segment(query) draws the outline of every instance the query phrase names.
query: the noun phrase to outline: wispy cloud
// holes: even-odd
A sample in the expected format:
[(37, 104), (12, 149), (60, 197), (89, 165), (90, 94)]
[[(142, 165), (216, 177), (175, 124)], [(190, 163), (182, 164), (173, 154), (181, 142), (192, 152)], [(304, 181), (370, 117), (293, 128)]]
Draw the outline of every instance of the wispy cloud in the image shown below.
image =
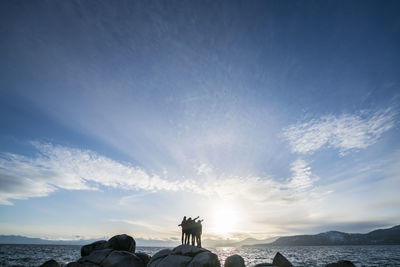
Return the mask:
[(288, 185), (289, 188), (291, 188), (296, 191), (303, 191), (308, 189), (312, 187), (314, 182), (319, 178), (311, 173), (311, 168), (305, 161), (301, 159), (298, 159), (291, 164), (292, 177)]
[(117, 187), (126, 189), (155, 191), (160, 190), (181, 190), (191, 185), (190, 180), (181, 182), (168, 180), (156, 175), (150, 175), (144, 170), (140, 168), (118, 162), (88, 150), (82, 150), (40, 143), (33, 143), (38, 150), (39, 154), (35, 157), (28, 157), (20, 155), (5, 153), (1, 154), (0, 161), (0, 204), (11, 204), (9, 199), (26, 199), (32, 197), (46, 196), (60, 188), (70, 190), (97, 190), (99, 185), (113, 187)]
[(290, 143), (293, 152), (300, 153), (311, 153), (325, 146), (338, 149), (342, 156), (351, 150), (358, 149), (363, 149), (376, 143), (383, 133), (391, 129), (394, 125), (394, 121), (395, 113), (389, 108), (384, 110), (380, 110), (375, 112), (362, 112), (359, 114), (344, 114), (340, 116), (330, 115), (325, 116), (305, 122), (301, 122), (290, 126), (284, 129), (284, 135)]
[(316, 179), (311, 172), (310, 168), (304, 160), (297, 160), (291, 164), (292, 177), (281, 182), (271, 177), (223, 175), (214, 175), (212, 169), (203, 164), (200, 169), (200, 174), (194, 179), (172, 179), (163, 175), (150, 174), (144, 169), (125, 163), (118, 162), (89, 150), (83, 150), (42, 143), (33, 143), (39, 152), (34, 158), (15, 154), (5, 153), (1, 154), (0, 161), (0, 204), (11, 205), (10, 199), (24, 199), (45, 196), (60, 189), (73, 190), (98, 190), (100, 186), (155, 192), (162, 190), (171, 191), (185, 191), (208, 196), (212, 196), (222, 199), (245, 199), (261, 203), (267, 201), (286, 201), (296, 199), (297, 195), (306, 191), (312, 191), (313, 183)]

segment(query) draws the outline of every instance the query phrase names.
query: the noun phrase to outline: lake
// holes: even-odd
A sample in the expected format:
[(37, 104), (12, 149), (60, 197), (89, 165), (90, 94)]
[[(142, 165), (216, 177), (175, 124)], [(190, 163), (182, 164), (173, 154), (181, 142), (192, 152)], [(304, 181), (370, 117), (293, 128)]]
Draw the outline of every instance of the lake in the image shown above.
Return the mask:
[[(252, 266), (258, 263), (267, 262), (271, 262), (276, 252), (280, 252), (296, 266), (324, 266), (324, 264), (334, 262), (343, 259), (350, 260), (357, 266), (400, 266), (400, 246), (300, 246), (296, 247), (279, 247), (257, 248), (215, 248), (209, 249), (218, 255), (222, 265), (226, 257), (235, 254), (241, 255), (245, 260), (247, 266)], [(49, 259), (54, 259), (63, 264), (80, 259), (80, 246), (60, 245), (0, 245), (0, 266), (38, 266)], [(165, 248), (157, 247), (137, 247), (136, 251), (153, 255), (158, 251)]]

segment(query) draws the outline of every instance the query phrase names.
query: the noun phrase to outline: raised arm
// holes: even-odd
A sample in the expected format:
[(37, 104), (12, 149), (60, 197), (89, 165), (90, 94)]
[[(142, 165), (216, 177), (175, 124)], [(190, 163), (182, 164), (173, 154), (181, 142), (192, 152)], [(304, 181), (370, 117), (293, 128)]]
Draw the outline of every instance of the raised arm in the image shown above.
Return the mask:
[(197, 217), (193, 219), (193, 221), (197, 220), (199, 217), (198, 215)]

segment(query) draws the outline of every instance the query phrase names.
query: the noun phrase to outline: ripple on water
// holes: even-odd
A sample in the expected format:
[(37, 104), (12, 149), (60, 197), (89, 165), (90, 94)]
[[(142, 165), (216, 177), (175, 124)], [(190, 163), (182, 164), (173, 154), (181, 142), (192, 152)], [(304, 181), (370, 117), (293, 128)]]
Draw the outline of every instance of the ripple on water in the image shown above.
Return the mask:
[[(257, 248), (214, 248), (210, 250), (217, 254), (222, 264), (228, 256), (235, 254), (241, 255), (245, 260), (247, 266), (252, 266), (259, 263), (268, 262), (272, 262), (274, 256), (279, 251), (296, 266), (323, 266), (328, 263), (335, 262), (342, 259), (350, 260), (358, 266), (400, 266), (400, 246), (326, 246), (322, 247), (314, 246), (309, 246), (305, 247), (279, 247)], [(63, 264), (80, 259), (80, 246), (44, 245), (0, 245), (0, 266), (38, 266), (47, 260), (54, 259)], [(152, 255), (164, 248), (160, 247), (137, 247), (137, 251), (146, 253)]]

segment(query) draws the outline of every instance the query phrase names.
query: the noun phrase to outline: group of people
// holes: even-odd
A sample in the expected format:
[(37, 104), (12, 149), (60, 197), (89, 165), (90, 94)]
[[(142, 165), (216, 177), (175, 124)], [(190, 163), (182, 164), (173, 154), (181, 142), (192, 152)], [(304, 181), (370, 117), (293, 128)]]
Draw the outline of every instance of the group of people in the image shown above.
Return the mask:
[(201, 247), (201, 242), (202, 226), (201, 222), (204, 220), (196, 220), (200, 217), (199, 216), (193, 219), (190, 216), (187, 220), (185, 215), (182, 221), (178, 226), (182, 226), (182, 244), (190, 244), (190, 240), (191, 241), (191, 245), (195, 246), (195, 242), (196, 242), (198, 247)]

